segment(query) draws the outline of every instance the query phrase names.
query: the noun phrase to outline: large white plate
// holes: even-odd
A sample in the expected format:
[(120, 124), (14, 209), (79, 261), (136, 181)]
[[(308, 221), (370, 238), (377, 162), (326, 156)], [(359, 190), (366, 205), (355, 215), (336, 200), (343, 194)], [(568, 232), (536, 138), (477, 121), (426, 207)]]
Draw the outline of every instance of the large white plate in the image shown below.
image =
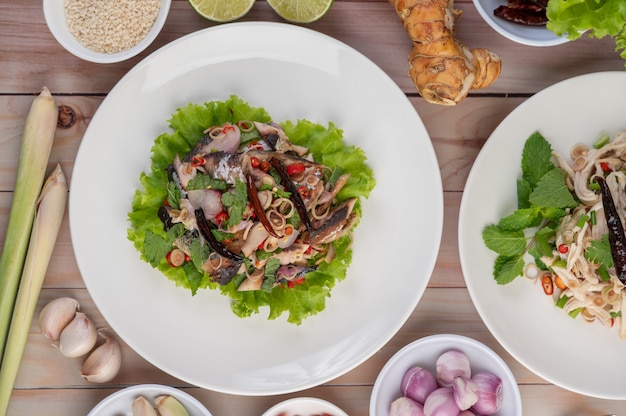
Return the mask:
[[(277, 23), (234, 23), (206, 29), (173, 42), (139, 63), (119, 82), (102, 103), (87, 130), (77, 156), (70, 195), (70, 225), (77, 262), (91, 297), (112, 328), (137, 352), (160, 369), (191, 384), (218, 391), (249, 395), (265, 395), (296, 391), (320, 384), (351, 370), (371, 356), (393, 336), (410, 315), (424, 291), (435, 264), (442, 232), (443, 202), (440, 173), (432, 145), (423, 123), (403, 93), (376, 65), (345, 44), (309, 29)], [(335, 287), (324, 311), (297, 326), (286, 322), (286, 317), (268, 322), (266, 310), (251, 318), (239, 319), (230, 311), (229, 300), (215, 291), (202, 291), (193, 297), (143, 262), (126, 237), (127, 215), (140, 173), (150, 168), (150, 150), (156, 136), (168, 130), (167, 121), (175, 109), (188, 103), (224, 99), (235, 93), (252, 105), (265, 107), (276, 121), (306, 119), (323, 124), (332, 122), (344, 130), (345, 141), (363, 148), (376, 175), (377, 187), (363, 205), (363, 219), (355, 233), (354, 258), (346, 280)]]
[(480, 152), (468, 178), (461, 204), (459, 220), (459, 248), (462, 267), (469, 292), (481, 317), (494, 336), (511, 355), (532, 371), (549, 381), (571, 391), (595, 397), (611, 399), (626, 399), (626, 340), (619, 339), (617, 332), (595, 324), (589, 325), (581, 319), (571, 319), (544, 295), (540, 286), (520, 277), (507, 285), (497, 285), (492, 274), (496, 254), (485, 247), (481, 234), (484, 227), (513, 212), (517, 206), (516, 181), (521, 175), (521, 157), (523, 145), (530, 134), (538, 130), (552, 145), (553, 149), (568, 155), (572, 145), (579, 142), (591, 144), (602, 131), (612, 135), (617, 131), (626, 129), (626, 72), (605, 72), (580, 76), (556, 84), (538, 93), (516, 108), (494, 131)]

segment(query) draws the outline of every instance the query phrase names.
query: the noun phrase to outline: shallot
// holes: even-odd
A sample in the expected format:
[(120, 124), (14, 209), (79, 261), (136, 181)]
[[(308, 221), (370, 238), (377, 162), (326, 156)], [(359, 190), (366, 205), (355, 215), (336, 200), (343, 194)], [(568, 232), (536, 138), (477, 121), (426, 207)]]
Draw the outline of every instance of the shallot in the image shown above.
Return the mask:
[(472, 380), (478, 389), (476, 390), (478, 399), (471, 409), (476, 412), (482, 415), (487, 416), (495, 414), (499, 409), (502, 403), (503, 395), (502, 381), (496, 375), (485, 372), (474, 374)]
[(389, 416), (425, 416), (423, 408), (423, 405), (408, 397), (402, 397), (398, 398), (391, 403), (390, 409)]
[(441, 387), (431, 393), (426, 399), (424, 406), (424, 416), (458, 416), (460, 410), (456, 404), (454, 397), (453, 389), (450, 387)]
[(436, 380), (432, 373), (420, 367), (411, 367), (405, 374), (401, 383), (401, 390), (403, 395), (423, 404), (428, 395), (438, 388), (438, 385)]
[(459, 351), (451, 350), (440, 355), (436, 362), (436, 369), (437, 379), (442, 386), (451, 386), (455, 378), (461, 376), (468, 378), (471, 378), (471, 373), (469, 360), (466, 355)]

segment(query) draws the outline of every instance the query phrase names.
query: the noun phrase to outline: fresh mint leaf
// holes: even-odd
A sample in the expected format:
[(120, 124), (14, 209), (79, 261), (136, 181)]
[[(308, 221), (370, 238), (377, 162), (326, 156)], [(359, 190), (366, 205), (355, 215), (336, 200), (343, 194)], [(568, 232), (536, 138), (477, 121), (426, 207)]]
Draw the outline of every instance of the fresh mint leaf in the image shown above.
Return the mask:
[(500, 229), (497, 225), (488, 225), (483, 231), (482, 236), (486, 246), (497, 253), (504, 256), (516, 256), (524, 253), (526, 246), (526, 239), (523, 231), (508, 231)]
[(575, 207), (577, 203), (568, 188), (565, 181), (565, 172), (559, 169), (552, 169), (545, 174), (540, 180), (530, 196), (529, 201), (534, 205), (541, 207), (560, 208)]
[(158, 235), (150, 230), (146, 230), (144, 239), (143, 250), (147, 260), (155, 268), (165, 257), (172, 247), (171, 242)]
[(553, 242), (556, 234), (555, 229), (546, 226), (537, 231), (534, 236), (535, 240), (536, 254), (539, 257), (546, 256), (550, 256), (553, 254), (554, 246)]
[(237, 224), (242, 221), (243, 213), (248, 203), (246, 186), (241, 180), (236, 180), (234, 192), (227, 192), (223, 194), (221, 200), (223, 205), (229, 208), (228, 213), (229, 213), (229, 217), (224, 224), (226, 228)]
[(523, 271), (525, 263), (522, 255), (514, 256), (505, 256), (501, 255), (496, 258), (494, 265), (494, 273), (493, 271), (494, 278), (498, 284), (502, 285), (507, 284), (514, 280), (517, 277), (523, 275)]
[(207, 189), (213, 189), (217, 190), (224, 191), (230, 188), (230, 185), (226, 182), (222, 180), (214, 178), (210, 175), (198, 173), (195, 177), (190, 180), (187, 187), (188, 190)]
[(499, 221), (498, 226), (501, 230), (508, 231), (516, 231), (538, 226), (541, 222), (541, 218), (538, 207), (532, 207), (515, 210), (515, 212), (503, 218)]
[(552, 150), (551, 146), (548, 142), (539, 132), (534, 132), (526, 141), (523, 149), (522, 158), (522, 177), (533, 189), (549, 170), (555, 169), (551, 161), (552, 155)]
[(190, 254), (191, 260), (197, 270), (201, 271), (204, 263), (208, 257), (210, 253), (210, 249), (208, 245), (204, 244), (198, 239), (194, 239), (190, 247)]
[(600, 240), (593, 240), (590, 246), (585, 251), (585, 258), (590, 261), (597, 264), (602, 265), (607, 268), (614, 267), (613, 259), (610, 245), (608, 237), (608, 234), (604, 234)]
[(272, 258), (267, 261), (265, 266), (264, 273), (264, 278), (261, 289), (264, 291), (269, 292), (272, 290), (276, 281), (276, 272), (280, 266), (280, 261), (276, 258)]
[(177, 186), (174, 182), (168, 182), (167, 187), (167, 201), (170, 207), (174, 208), (175, 209), (179, 209), (180, 193), (180, 192)]
[(561, 208), (547, 207), (543, 207), (541, 208), (540, 209), (540, 214), (546, 219), (556, 222), (560, 220), (567, 214), (565, 210), (566, 209)]
[(517, 184), (517, 189), (518, 207), (519, 209), (531, 207), (532, 204), (528, 201), (533, 189), (530, 184), (526, 180), (522, 179), (518, 179)]

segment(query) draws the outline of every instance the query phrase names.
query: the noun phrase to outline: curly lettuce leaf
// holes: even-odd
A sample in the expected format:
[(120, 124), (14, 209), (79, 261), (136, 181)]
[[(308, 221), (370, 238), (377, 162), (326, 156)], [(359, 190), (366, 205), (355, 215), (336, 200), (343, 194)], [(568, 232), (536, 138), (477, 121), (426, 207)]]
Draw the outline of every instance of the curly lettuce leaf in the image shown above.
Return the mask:
[[(298, 325), (306, 318), (322, 311), (334, 285), (345, 278), (352, 254), (349, 235), (333, 243), (337, 257), (330, 263), (322, 263), (317, 270), (308, 274), (305, 282), (292, 288), (275, 287), (267, 291), (262, 290), (240, 292), (236, 290), (243, 276), (236, 276), (228, 285), (222, 286), (209, 280), (207, 275), (199, 271), (194, 261), (186, 263), (185, 267), (171, 268), (163, 256), (159, 262), (157, 256), (163, 253), (163, 244), (169, 243), (172, 237), (166, 233), (157, 212), (168, 195), (166, 169), (176, 154), (183, 156), (203, 137), (203, 131), (208, 126), (243, 120), (253, 120), (267, 123), (272, 119), (264, 109), (252, 107), (236, 96), (231, 96), (228, 100), (211, 102), (202, 105), (189, 104), (177, 110), (169, 121), (173, 132), (160, 135), (152, 148), (151, 171), (142, 173), (140, 177), (141, 188), (136, 191), (128, 217), (130, 224), (128, 237), (140, 253), (142, 260), (149, 262), (177, 285), (189, 289), (193, 295), (200, 289), (216, 289), (233, 300), (231, 307), (236, 316), (246, 317), (260, 312), (262, 307), (269, 307), (268, 319), (275, 319), (285, 313), (289, 314), (287, 321)], [(326, 127), (302, 119), (296, 123), (288, 122), (281, 123), (292, 143), (309, 147), (316, 160), (345, 173), (350, 173), (351, 177), (338, 196), (341, 201), (351, 197), (368, 197), (375, 185), (374, 173), (366, 163), (366, 157), (360, 148), (343, 144), (343, 132), (331, 123)], [(358, 202), (354, 209), (361, 210)]]
[(580, 38), (586, 31), (590, 37), (601, 38), (608, 36), (615, 38), (616, 51), (621, 51), (620, 56), (626, 60), (626, 2), (622, 0), (549, 0), (546, 14), (548, 18), (547, 28), (558, 36), (567, 35), (568, 39), (573, 40)]

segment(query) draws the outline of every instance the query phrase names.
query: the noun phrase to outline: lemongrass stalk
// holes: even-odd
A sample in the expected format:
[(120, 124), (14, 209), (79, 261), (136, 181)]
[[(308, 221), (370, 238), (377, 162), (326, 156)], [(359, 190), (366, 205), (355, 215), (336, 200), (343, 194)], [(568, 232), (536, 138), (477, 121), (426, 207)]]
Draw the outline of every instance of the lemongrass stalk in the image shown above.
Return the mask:
[(26, 257), (11, 321), (7, 342), (0, 368), (0, 415), (5, 414), (7, 409), (30, 329), (43, 282), (64, 215), (68, 196), (68, 186), (61, 167), (57, 165), (55, 169), (45, 182), (38, 201)]
[(58, 118), (58, 108), (49, 90), (45, 86), (39, 95), (33, 101), (24, 125), (16, 181), (4, 243), (0, 257), (0, 357), (2, 356), (5, 346), (16, 295), (27, 249), (29, 237), (35, 213), (35, 205), (44, 181)]

